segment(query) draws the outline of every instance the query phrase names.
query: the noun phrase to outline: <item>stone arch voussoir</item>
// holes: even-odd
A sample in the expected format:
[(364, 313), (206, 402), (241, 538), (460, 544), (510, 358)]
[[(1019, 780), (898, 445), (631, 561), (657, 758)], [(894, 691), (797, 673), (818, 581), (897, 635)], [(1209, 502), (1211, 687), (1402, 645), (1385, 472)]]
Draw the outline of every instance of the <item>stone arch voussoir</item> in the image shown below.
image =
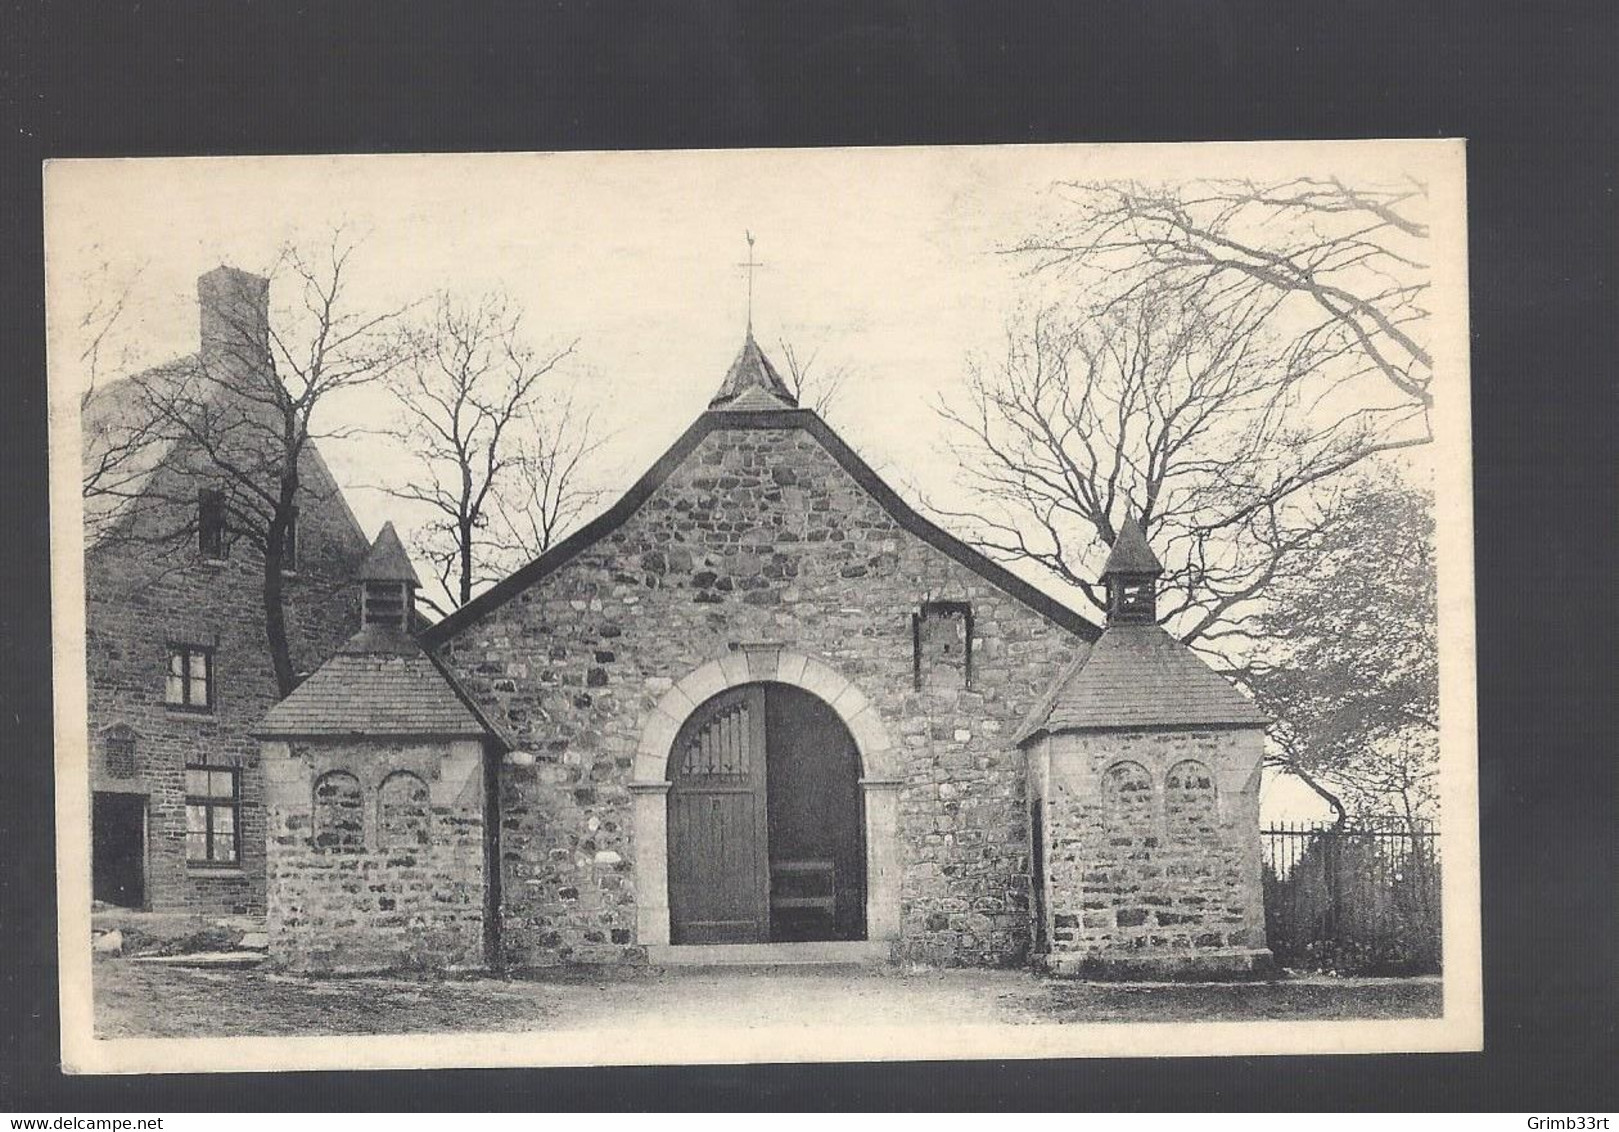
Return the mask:
[(671, 747), (680, 727), (699, 705), (727, 689), (748, 683), (777, 682), (801, 688), (826, 702), (847, 726), (859, 751), (863, 778), (877, 781), (899, 777), (898, 756), (879, 711), (853, 682), (826, 662), (796, 651), (770, 646), (739, 649), (698, 666), (681, 678), (663, 695), (643, 723), (635, 761), (635, 782), (650, 784), (664, 781)]
[(826, 661), (773, 644), (741, 647), (700, 665), (679, 679), (659, 700), (643, 721), (630, 786), (634, 799), (634, 876), (636, 885), (638, 942), (650, 946), (668, 945), (670, 935), (667, 873), (667, 762), (680, 727), (701, 704), (729, 688), (756, 682), (775, 682), (799, 687), (828, 703), (852, 735), (860, 758), (866, 845), (867, 937), (872, 940), (897, 940), (899, 929), (898, 799), (902, 770), (899, 750), (893, 744), (878, 709), (855, 684)]

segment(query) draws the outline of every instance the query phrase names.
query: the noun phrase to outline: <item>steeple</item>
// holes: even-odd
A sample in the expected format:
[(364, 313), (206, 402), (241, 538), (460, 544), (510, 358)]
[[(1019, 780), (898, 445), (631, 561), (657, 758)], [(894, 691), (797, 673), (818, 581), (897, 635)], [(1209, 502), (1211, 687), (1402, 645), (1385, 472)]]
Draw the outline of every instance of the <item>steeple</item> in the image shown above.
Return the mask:
[(1150, 624), (1156, 621), (1156, 580), (1165, 571), (1148, 543), (1139, 521), (1132, 513), (1126, 517), (1118, 532), (1101, 574), (1108, 596), (1108, 624)]
[(757, 344), (750, 327), (747, 331), (742, 349), (730, 368), (719, 390), (708, 405), (710, 409), (744, 410), (755, 409), (775, 409), (797, 407), (797, 401), (791, 390)]
[(378, 627), (408, 632), (411, 622), (414, 590), (421, 585), (391, 521), (384, 524), (356, 575), (362, 587), (362, 628)]
[(745, 231), (748, 253), (745, 261), (736, 265), (747, 272), (747, 317), (744, 344), (738, 356), (731, 366), (721, 387), (709, 404), (709, 409), (725, 409), (738, 411), (779, 409), (797, 406), (797, 399), (758, 345), (753, 335), (754, 271), (764, 265), (755, 259), (754, 250), (755, 239), (750, 231)]

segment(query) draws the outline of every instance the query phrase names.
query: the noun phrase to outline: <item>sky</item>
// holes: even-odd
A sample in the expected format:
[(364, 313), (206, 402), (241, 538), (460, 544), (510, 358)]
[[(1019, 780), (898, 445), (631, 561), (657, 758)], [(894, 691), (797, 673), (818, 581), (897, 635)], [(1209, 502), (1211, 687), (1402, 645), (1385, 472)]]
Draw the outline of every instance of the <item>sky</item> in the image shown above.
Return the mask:
[[(1007, 320), (1053, 296), (1007, 248), (1052, 216), (1054, 182), (1125, 177), (1156, 180), (1235, 173), (1260, 177), (1395, 169), (1430, 158), (1424, 143), (1284, 143), (1271, 145), (1070, 146), (558, 154), (73, 160), (50, 163), (46, 170), (48, 310), (53, 388), (84, 380), (73, 338), (78, 314), (99, 289), (135, 281), (110, 355), (128, 373), (196, 349), (195, 277), (221, 263), (261, 271), (285, 242), (319, 246), (338, 225), (361, 241), (354, 257), (353, 294), (364, 305), (385, 310), (439, 290), (470, 298), (499, 290), (520, 304), (535, 345), (578, 343), (560, 377), (611, 435), (591, 472), (606, 489), (628, 487), (704, 409), (742, 343), (747, 316), (745, 231), (756, 237), (753, 323), (757, 339), (782, 369), (781, 340), (849, 374), (830, 420), (846, 439), (907, 498), (946, 492), (955, 472), (933, 404), (956, 394), (971, 361), (1004, 351)], [(365, 441), (321, 446), (368, 535), (390, 518), (406, 532), (420, 516), (372, 486), (409, 476), (408, 453)], [(386, 393), (372, 388), (334, 404), (331, 424), (375, 421), (390, 410)], [(1278, 782), (1266, 787), (1266, 808), (1283, 817), (1315, 813), (1304, 788)], [(273, 291), (272, 307), (294, 296)]]

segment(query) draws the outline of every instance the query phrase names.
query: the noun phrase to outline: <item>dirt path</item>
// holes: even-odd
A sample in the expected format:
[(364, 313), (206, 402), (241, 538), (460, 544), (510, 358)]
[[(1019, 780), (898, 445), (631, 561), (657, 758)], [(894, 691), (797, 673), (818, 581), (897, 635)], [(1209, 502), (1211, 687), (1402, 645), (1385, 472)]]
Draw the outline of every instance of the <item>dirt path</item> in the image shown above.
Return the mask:
[(257, 970), (201, 970), (103, 958), (94, 965), (97, 1033), (104, 1037), (287, 1034), (353, 1034), (556, 1030), (600, 1027), (830, 1025), (1242, 1020), (1260, 1018), (1428, 1017), (1440, 1014), (1441, 994), (1438, 980), (1311, 980), (1270, 984), (1206, 985), (1093, 984), (1041, 978), (1027, 971), (810, 968), (573, 971), (525, 979), (296, 978)]

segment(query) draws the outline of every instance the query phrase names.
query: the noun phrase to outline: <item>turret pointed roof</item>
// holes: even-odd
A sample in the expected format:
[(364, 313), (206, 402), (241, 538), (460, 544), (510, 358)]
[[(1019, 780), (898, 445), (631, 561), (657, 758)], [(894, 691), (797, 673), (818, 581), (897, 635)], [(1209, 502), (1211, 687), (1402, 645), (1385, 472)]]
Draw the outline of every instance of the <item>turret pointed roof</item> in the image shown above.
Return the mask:
[[(417, 737), (488, 738), (509, 746), (508, 740), (482, 713), (449, 672), (403, 628), (374, 622), (363, 626), (285, 698), (273, 706), (252, 733), (261, 738), (413, 736)], [(357, 574), (361, 581), (420, 583), (393, 526), (385, 522)]]
[(384, 523), (356, 575), (359, 581), (382, 581), (405, 582), (418, 588), (421, 583), (403, 547), (391, 521)]
[(1101, 573), (1102, 578), (1117, 574), (1149, 574), (1155, 576), (1163, 574), (1163, 566), (1152, 550), (1137, 518), (1132, 514), (1127, 516), (1120, 528)]
[(777, 409), (797, 406), (797, 400), (784, 380), (757, 344), (750, 325), (741, 350), (729, 370), (719, 390), (709, 404), (710, 409), (744, 410), (749, 409)]

